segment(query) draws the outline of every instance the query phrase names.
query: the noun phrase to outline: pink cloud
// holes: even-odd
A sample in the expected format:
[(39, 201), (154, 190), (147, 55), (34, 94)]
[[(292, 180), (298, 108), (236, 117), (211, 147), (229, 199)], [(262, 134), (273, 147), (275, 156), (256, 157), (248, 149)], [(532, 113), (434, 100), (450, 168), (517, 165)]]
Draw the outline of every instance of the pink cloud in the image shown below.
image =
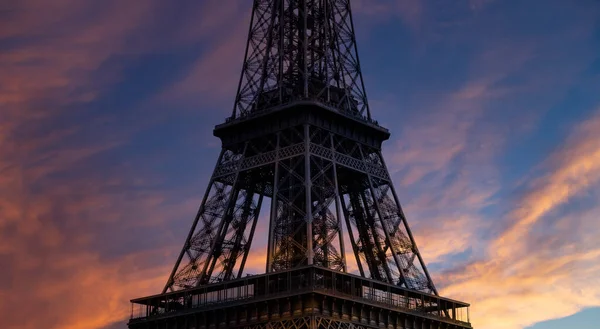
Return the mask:
[[(114, 243), (124, 243), (121, 232), (139, 232), (165, 225), (166, 221), (193, 215), (200, 200), (181, 199), (174, 203), (169, 191), (155, 191), (151, 188), (159, 179), (143, 168), (103, 165), (105, 155), (127, 143), (139, 126), (125, 130), (111, 129), (111, 135), (89, 141), (89, 129), (96, 123), (86, 122), (70, 125), (62, 124), (61, 119), (76, 116), (86, 109), (78, 105), (92, 101), (108, 87), (122, 79), (120, 68), (97, 72), (104, 62), (116, 54), (136, 53), (158, 49), (161, 43), (148, 37), (130, 42), (140, 29), (151, 28), (163, 5), (160, 1), (127, 2), (107, 0), (98, 6), (87, 2), (63, 0), (59, 1), (15, 1), (9, 17), (0, 21), (0, 39), (25, 38), (0, 55), (0, 203), (0, 266), (5, 269), (0, 275), (0, 309), (3, 315), (0, 324), (1, 328), (97, 328), (127, 318), (130, 298), (156, 292), (164, 283), (181, 242), (180, 237), (173, 237), (173, 243), (163, 241), (161, 236), (137, 240), (140, 248), (129, 250), (112, 250)], [(102, 114), (93, 119), (105, 124), (114, 124), (115, 118)], [(163, 228), (162, 235), (173, 234)], [(36, 316), (31, 316), (31, 309), (36, 309)], [(165, 266), (162, 258), (169, 259)]]
[[(227, 34), (222, 34), (213, 47), (193, 64), (189, 73), (185, 75), (183, 79), (174, 84), (157, 97), (162, 101), (191, 102), (200, 104), (209, 101), (219, 101), (227, 99), (234, 99), (243, 61), (243, 53), (247, 34), (248, 22), (240, 16), (248, 13), (240, 13), (235, 21), (236, 23), (233, 29), (227, 29)], [(224, 113), (228, 113), (229, 109), (224, 109)]]

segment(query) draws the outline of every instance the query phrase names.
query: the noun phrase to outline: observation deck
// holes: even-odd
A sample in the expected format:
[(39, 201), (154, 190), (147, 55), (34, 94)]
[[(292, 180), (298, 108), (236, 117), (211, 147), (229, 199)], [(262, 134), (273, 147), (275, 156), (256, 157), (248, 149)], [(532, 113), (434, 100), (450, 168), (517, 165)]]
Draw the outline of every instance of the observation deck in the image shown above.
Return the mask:
[(308, 266), (290, 270), (259, 275), (250, 275), (240, 279), (207, 285), (195, 288), (141, 298), (132, 300), (130, 328), (153, 328), (162, 323), (176, 324), (178, 328), (230, 328), (241, 327), (289, 318), (315, 317), (326, 317), (366, 327), (381, 328), (418, 328), (432, 326), (431, 328), (471, 328), (469, 321), (469, 304), (454, 300), (392, 285), (354, 275), (314, 266)]

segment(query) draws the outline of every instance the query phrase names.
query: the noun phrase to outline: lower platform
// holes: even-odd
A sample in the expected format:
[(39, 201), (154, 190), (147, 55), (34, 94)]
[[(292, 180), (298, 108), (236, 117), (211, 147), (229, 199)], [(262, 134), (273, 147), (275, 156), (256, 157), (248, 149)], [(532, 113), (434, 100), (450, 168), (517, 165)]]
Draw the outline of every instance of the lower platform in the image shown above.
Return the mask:
[(408, 329), (471, 328), (469, 321), (468, 304), (352, 275), (314, 266), (309, 266), (286, 271), (246, 277), (246, 278), (132, 300), (131, 318), (128, 325), (130, 329), (180, 329), (263, 328), (326, 329), (365, 328)]

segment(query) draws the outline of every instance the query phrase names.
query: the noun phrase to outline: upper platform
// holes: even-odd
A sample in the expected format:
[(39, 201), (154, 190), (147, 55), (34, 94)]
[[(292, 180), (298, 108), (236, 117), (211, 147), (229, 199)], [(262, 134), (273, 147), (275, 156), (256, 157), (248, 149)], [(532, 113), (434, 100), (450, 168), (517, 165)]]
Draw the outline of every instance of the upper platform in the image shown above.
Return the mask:
[(235, 118), (231, 117), (227, 119), (225, 123), (215, 126), (214, 135), (222, 140), (224, 146), (243, 142), (262, 135), (271, 134), (284, 129), (304, 124), (308, 124), (319, 127), (370, 146), (380, 149), (383, 141), (389, 139), (391, 133), (385, 128), (380, 126), (377, 121), (372, 120), (365, 116), (360, 116), (347, 112), (341, 111), (332, 105), (319, 100), (309, 99), (300, 99), (280, 105), (276, 105), (259, 111), (254, 111), (242, 117)]

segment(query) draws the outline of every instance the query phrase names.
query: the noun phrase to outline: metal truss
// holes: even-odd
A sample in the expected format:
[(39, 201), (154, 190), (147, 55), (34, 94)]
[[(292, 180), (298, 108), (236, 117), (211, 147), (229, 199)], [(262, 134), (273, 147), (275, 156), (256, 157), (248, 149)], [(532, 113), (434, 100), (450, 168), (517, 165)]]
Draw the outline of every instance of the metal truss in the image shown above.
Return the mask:
[[(381, 141), (365, 121), (372, 122), (360, 69), (349, 0), (254, 0), (246, 53), (232, 117), (227, 122), (232, 128), (221, 136), (236, 137), (225, 143), (199, 210), (163, 292), (190, 288), (241, 277), (248, 256), (264, 197), (270, 198), (268, 243), (266, 272), (275, 272), (308, 265), (315, 265), (347, 272), (344, 246), (345, 226), (361, 275), (392, 284), (429, 293), (437, 293), (417, 248), (394, 189), (377, 143)], [(300, 112), (306, 108), (293, 101), (310, 100), (311, 106), (336, 109), (350, 126), (332, 130), (305, 116), (283, 124), (269, 114), (281, 110), (286, 103)], [(263, 131), (257, 124), (241, 124), (252, 120), (277, 128)], [(353, 133), (357, 132), (377, 141), (368, 145)], [(246, 129), (244, 135), (238, 135), (234, 127)], [(240, 142), (242, 136), (258, 136)], [(260, 118), (249, 119), (255, 115), (265, 115)]]
[(370, 113), (360, 67), (349, 0), (254, 0), (251, 22), (244, 61), (232, 115), (232, 119), (250, 116), (258, 112), (299, 99), (312, 99), (331, 106), (348, 115), (371, 120)]
[[(249, 252), (261, 205), (266, 191), (264, 182), (253, 177), (247, 173), (240, 175), (240, 169), (229, 175), (218, 180), (213, 178), (210, 182), (201, 206), (175, 266), (163, 291), (189, 288), (204, 284), (237, 278), (241, 276)], [(241, 158), (246, 151), (247, 145), (241, 150), (223, 150), (219, 158), (216, 171), (224, 167), (228, 167)], [(237, 269), (236, 262), (241, 259)]]
[(349, 232), (358, 267), (361, 274), (382, 281), (397, 284), (404, 287), (430, 293), (437, 293), (417, 248), (392, 186), (390, 182), (367, 175), (361, 177), (356, 175), (353, 180), (347, 180), (342, 186), (342, 203)]
[(400, 286), (430, 293), (437, 293), (417, 248), (393, 187), (380, 150), (315, 126), (303, 124), (226, 148), (221, 153), (202, 204), (184, 246), (166, 286), (164, 290), (177, 290), (241, 277), (251, 244), (263, 199), (268, 196), (271, 200), (266, 272), (274, 272), (309, 265), (316, 265), (344, 272), (347, 271), (344, 247), (344, 222), (361, 275)]
[(333, 161), (310, 155), (310, 141), (327, 143), (327, 136), (324, 137), (311, 131), (309, 125), (305, 125), (298, 129), (293, 129), (296, 137), (301, 137), (304, 141), (304, 153), (299, 156), (279, 160), (279, 150), (296, 140), (287, 138), (285, 133), (277, 135), (277, 143), (274, 182), (267, 262), (267, 272), (292, 268), (305, 265), (317, 265), (342, 271), (346, 270), (341, 221), (340, 223), (338, 196), (335, 186), (335, 169)]
[[(324, 147), (310, 142), (309, 149), (311, 154), (329, 160), (335, 160), (337, 164), (346, 167), (356, 170), (363, 173), (368, 173), (373, 176), (389, 181), (389, 176), (386, 170), (381, 163), (373, 163), (356, 159), (339, 152)], [(240, 159), (225, 166), (220, 166), (215, 174), (215, 177), (225, 177), (239, 170), (245, 170), (259, 167), (270, 163), (274, 163), (276, 159), (276, 151), (274, 150), (264, 154), (260, 154), (246, 159)], [(305, 151), (305, 144), (303, 142), (279, 149), (279, 160), (287, 159), (302, 155)]]
[(301, 317), (299, 318), (282, 320), (242, 327), (245, 329), (365, 329), (376, 328), (377, 326), (372, 327), (360, 325), (354, 323), (321, 317)]
[[(226, 122), (215, 127), (214, 134), (222, 140), (222, 149), (192, 226), (161, 294), (133, 300), (129, 327), (133, 329), (176, 328), (321, 329), (430, 328), (470, 328), (468, 304), (439, 296), (412, 235), (381, 152), (381, 144), (391, 136), (371, 118), (359, 62), (349, 0), (254, 0), (245, 57), (232, 115)], [(268, 235), (265, 274), (243, 277), (263, 203), (267, 205)], [(345, 244), (349, 242), (360, 276), (349, 274)], [(461, 314), (466, 307), (466, 322)]]

